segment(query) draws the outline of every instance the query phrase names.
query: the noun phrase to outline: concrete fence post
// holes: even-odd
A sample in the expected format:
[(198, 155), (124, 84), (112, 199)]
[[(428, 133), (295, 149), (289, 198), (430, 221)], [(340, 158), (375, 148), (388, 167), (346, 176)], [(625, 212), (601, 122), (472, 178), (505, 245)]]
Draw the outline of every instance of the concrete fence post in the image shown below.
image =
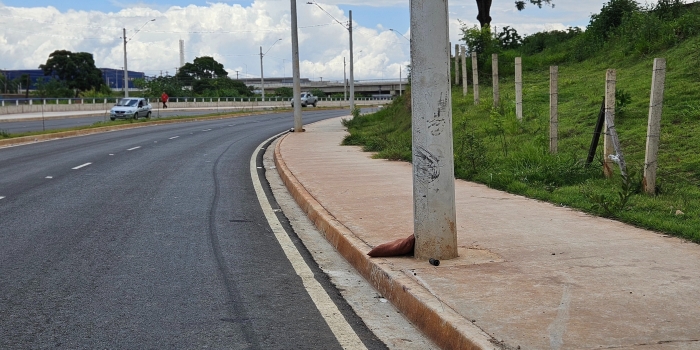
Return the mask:
[(459, 63), (459, 44), (455, 44), (454, 66), (454, 82), (455, 86), (460, 84)]
[(516, 110), (516, 117), (520, 122), (523, 118), (522, 101), (522, 90), (523, 86), (522, 75), (522, 57), (515, 57), (515, 88)]
[(414, 255), (416, 259), (451, 259), (458, 256), (457, 248), (452, 123), (452, 110), (450, 72), (450, 54), (448, 20), (448, 0), (410, 0), (410, 9), (412, 36), (411, 40), (412, 88), (412, 135), (414, 226), (415, 246)]
[(647, 137), (643, 179), (643, 188), (646, 193), (654, 195), (656, 187), (656, 177), (657, 161), (660, 133), (660, 124), (662, 112), (665, 79), (666, 61), (662, 58), (654, 58), (653, 70), (648, 123)]
[(492, 54), (492, 74), (493, 96), (493, 106), (494, 108), (499, 106), (500, 99), (499, 86), (498, 82), (499, 78), (498, 69), (498, 54)]
[(461, 46), (461, 51), (460, 49), (461, 54), (462, 72), (462, 74), (463, 96), (467, 97), (466, 96), (468, 92), (468, 82), (467, 75), (468, 77), (466, 66), (466, 48), (465, 46)]
[(605, 105), (605, 123), (604, 130), (605, 134), (604, 145), (604, 172), (606, 177), (612, 177), (613, 173), (612, 171), (613, 163), (618, 163), (621, 171), (621, 176), (626, 176), (626, 166), (619, 141), (614, 124), (616, 97), (616, 71), (613, 69), (607, 69), (606, 74)]
[(472, 64), (473, 85), (474, 103), (476, 105), (480, 104), (479, 103), (479, 92), (478, 71), (477, 53), (475, 52), (471, 52)]
[(550, 133), (549, 137), (550, 141), (550, 153), (556, 154), (558, 150), (558, 66), (550, 66), (550, 121), (549, 125)]

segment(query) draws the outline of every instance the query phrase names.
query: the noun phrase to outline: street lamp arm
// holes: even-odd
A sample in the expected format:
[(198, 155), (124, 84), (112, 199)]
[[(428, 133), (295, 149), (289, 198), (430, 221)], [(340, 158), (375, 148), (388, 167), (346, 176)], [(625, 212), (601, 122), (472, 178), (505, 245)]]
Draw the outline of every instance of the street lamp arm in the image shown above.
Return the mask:
[(347, 29), (349, 27), (342, 23), (328, 12), (315, 2), (312, 2), (310, 1), (306, 3), (309, 4), (315, 5), (320, 9), (327, 14), (334, 20), (342, 26)]
[(146, 21), (139, 29), (135, 31), (133, 36), (129, 39), (128, 38), (127, 42), (132, 41), (136, 34), (138, 34), (149, 22), (153, 22), (157, 20), (156, 19), (152, 19), (147, 21)]
[(391, 31), (397, 33), (403, 37), (405, 39), (410, 42), (410, 39), (405, 36), (401, 33), (393, 29), (388, 29)]
[(261, 54), (264, 56), (267, 54), (276, 43), (282, 40), (282, 38), (279, 39), (272, 44), (265, 53)]

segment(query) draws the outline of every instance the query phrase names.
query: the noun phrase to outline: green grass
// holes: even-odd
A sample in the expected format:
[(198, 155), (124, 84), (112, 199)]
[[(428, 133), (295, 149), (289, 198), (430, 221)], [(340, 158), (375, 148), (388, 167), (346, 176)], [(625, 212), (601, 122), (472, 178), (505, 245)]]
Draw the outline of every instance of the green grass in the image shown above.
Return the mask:
[[(697, 63), (700, 54), (700, 37), (696, 36), (652, 57), (614, 53), (600, 53), (580, 63), (559, 63), (559, 132), (558, 155), (548, 153), (549, 85), (549, 65), (552, 54), (545, 53), (524, 58), (524, 117), (521, 123), (515, 118), (514, 77), (500, 77), (501, 107), (492, 111), (490, 82), (480, 79), (481, 105), (474, 106), (471, 85), (467, 96), (463, 98), (460, 86), (453, 90), (453, 128), (456, 177), (485, 184), (490, 187), (612, 218), (637, 226), (685, 238), (700, 244), (700, 70)], [(344, 144), (362, 145), (364, 150), (377, 152), (376, 157), (406, 161), (411, 161), (410, 95), (405, 95), (381, 111), (346, 122), (350, 133)], [(606, 69), (617, 69), (617, 90), (630, 98), (623, 108), (617, 110), (615, 124), (631, 177), (626, 184), (618, 173), (610, 180), (601, 173), (602, 140), (592, 166), (586, 166), (585, 161), (605, 88)], [(641, 192), (641, 174), (644, 161), (653, 57), (666, 57), (667, 67), (657, 177), (658, 195), (650, 196)]]

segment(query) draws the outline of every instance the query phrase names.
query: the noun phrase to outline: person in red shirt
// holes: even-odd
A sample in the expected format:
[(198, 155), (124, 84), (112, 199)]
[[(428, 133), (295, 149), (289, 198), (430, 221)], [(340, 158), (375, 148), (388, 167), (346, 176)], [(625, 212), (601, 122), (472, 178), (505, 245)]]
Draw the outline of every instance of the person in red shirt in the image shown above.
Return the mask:
[(164, 91), (161, 96), (161, 100), (163, 104), (163, 108), (167, 108), (167, 104), (169, 97)]

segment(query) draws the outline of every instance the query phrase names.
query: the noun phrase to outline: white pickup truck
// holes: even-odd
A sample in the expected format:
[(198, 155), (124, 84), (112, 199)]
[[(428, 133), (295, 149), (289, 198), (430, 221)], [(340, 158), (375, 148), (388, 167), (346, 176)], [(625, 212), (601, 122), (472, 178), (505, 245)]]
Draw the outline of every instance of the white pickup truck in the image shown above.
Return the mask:
[[(317, 97), (313, 95), (309, 92), (302, 92), (301, 95), (301, 105), (302, 107), (306, 107), (308, 105), (312, 105), (316, 107), (318, 101)], [(290, 106), (294, 107), (294, 100), (293, 99)]]
[(116, 118), (125, 119), (131, 119), (129, 118), (137, 119), (140, 117), (150, 118), (152, 107), (144, 98), (127, 98), (129, 97), (120, 99), (114, 107), (110, 111), (110, 120), (114, 121)]

